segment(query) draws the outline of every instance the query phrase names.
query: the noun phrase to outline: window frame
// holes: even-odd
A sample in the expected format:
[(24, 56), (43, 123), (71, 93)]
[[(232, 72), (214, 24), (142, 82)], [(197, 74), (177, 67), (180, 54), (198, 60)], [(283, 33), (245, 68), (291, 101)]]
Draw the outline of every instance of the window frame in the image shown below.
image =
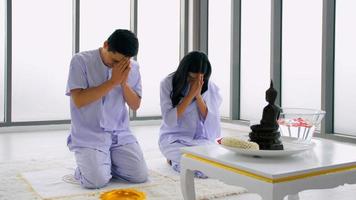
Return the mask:
[[(322, 61), (321, 108), (327, 112), (321, 125), (321, 129), (320, 133), (315, 133), (317, 137), (327, 138), (339, 141), (356, 143), (356, 137), (334, 133), (334, 81), (335, 21), (335, 8), (336, 0), (323, 0), (322, 33)], [(208, 0), (193, 1), (185, 0), (181, 0), (180, 17), (181, 22), (180, 33), (180, 59), (189, 51), (194, 50), (207, 50), (208, 42), (207, 28), (208, 12)], [(235, 103), (240, 101), (240, 59), (241, 7), (241, 0), (233, 0), (231, 8), (232, 9), (231, 38), (231, 85), (234, 85), (230, 91), (230, 102), (234, 102), (230, 107), (230, 117), (221, 121), (235, 124), (248, 125), (248, 121), (240, 120), (240, 103)], [(23, 126), (65, 124), (69, 124), (70, 120), (35, 121), (27, 122), (11, 122), (11, 84), (12, 68), (11, 70), (12, 46), (11, 42), (12, 38), (12, 0), (5, 0), (5, 68), (5, 121), (0, 123), (0, 127), (11, 126)], [(271, 75), (276, 90), (280, 93), (282, 85), (281, 80), (281, 72), (282, 68), (281, 64), (282, 24), (282, 0), (271, 0), (271, 61), (270, 65)], [(80, 0), (73, 0), (73, 54), (79, 52), (79, 16)], [(137, 33), (137, 6), (138, 0), (131, 0), (131, 14), (130, 25), (133, 32)], [(137, 117), (135, 112), (130, 111), (130, 119), (139, 121), (144, 120), (161, 119), (161, 116)], [(281, 94), (275, 103), (280, 104), (281, 100)]]

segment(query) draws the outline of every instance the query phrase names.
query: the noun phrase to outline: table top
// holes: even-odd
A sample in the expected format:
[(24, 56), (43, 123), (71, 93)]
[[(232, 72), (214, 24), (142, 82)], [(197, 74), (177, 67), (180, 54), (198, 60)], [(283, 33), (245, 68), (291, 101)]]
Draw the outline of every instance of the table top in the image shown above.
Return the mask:
[(216, 163), (235, 169), (244, 171), (272, 179), (279, 179), (294, 176), (299, 176), (305, 174), (317, 174), (322, 172), (326, 173), (349, 170), (356, 170), (356, 145), (338, 142), (319, 138), (313, 139), (315, 147), (302, 153), (285, 157), (275, 157), (271, 158), (267, 157), (254, 157), (241, 155), (223, 148), (218, 145), (212, 145), (189, 147), (185, 147), (181, 149), (182, 153), (192, 156), (197, 159), (201, 158), (207, 162)]

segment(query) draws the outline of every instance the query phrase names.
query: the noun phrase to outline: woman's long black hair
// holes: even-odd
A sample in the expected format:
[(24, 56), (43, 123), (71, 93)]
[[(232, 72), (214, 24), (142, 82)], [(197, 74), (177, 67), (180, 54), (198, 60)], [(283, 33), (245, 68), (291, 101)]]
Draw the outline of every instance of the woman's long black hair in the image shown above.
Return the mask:
[(188, 86), (188, 82), (187, 77), (188, 79), (189, 72), (196, 73), (204, 73), (204, 83), (202, 87), (201, 94), (208, 90), (208, 84), (210, 76), (212, 71), (211, 69), (211, 65), (206, 54), (198, 51), (194, 51), (187, 54), (180, 62), (178, 67), (176, 71), (171, 74), (173, 76), (172, 83), (173, 88), (170, 96), (172, 103), (173, 107), (177, 106), (178, 104), (184, 96), (184, 92)]

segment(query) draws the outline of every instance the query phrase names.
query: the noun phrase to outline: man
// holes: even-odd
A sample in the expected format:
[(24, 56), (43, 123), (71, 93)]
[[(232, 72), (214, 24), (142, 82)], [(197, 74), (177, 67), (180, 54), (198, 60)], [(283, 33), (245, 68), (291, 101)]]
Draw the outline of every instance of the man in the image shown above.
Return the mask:
[(118, 29), (112, 33), (110, 37), (104, 42), (103, 47), (95, 50), (82, 52), (74, 55), (71, 61), (70, 66), (69, 76), (67, 84), (66, 95), (70, 96), (71, 123), (71, 130), (67, 142), (69, 149), (74, 152), (77, 166), (74, 176), (84, 188), (100, 188), (105, 186), (110, 180), (113, 177), (125, 180), (134, 183), (141, 183), (147, 181), (147, 167), (143, 157), (143, 154), (136, 139), (132, 134), (129, 128), (129, 117), (126, 104), (135, 111), (139, 108), (141, 99), (141, 80), (138, 63), (129, 59), (137, 54), (138, 50), (138, 40), (134, 33), (127, 30)]

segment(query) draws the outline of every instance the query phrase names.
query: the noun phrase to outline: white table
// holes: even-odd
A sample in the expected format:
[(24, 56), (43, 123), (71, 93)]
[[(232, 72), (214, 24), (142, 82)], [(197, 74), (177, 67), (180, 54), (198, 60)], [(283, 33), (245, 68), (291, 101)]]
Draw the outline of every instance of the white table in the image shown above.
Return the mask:
[(193, 171), (197, 170), (201, 171), (210, 177), (218, 179), (228, 184), (237, 185), (247, 188), (249, 192), (258, 193), (265, 200), (282, 200), (287, 194), (289, 200), (295, 200), (299, 199), (298, 193), (304, 190), (332, 188), (347, 183), (352, 184), (356, 184), (356, 146), (348, 144), (322, 139), (313, 139), (316, 144), (314, 148), (305, 152), (295, 155), (277, 158), (259, 158), (240, 155), (222, 148), (217, 145), (201, 146), (181, 148), (183, 155), (181, 161), (181, 186), (183, 195), (185, 200), (195, 200), (195, 195)]

